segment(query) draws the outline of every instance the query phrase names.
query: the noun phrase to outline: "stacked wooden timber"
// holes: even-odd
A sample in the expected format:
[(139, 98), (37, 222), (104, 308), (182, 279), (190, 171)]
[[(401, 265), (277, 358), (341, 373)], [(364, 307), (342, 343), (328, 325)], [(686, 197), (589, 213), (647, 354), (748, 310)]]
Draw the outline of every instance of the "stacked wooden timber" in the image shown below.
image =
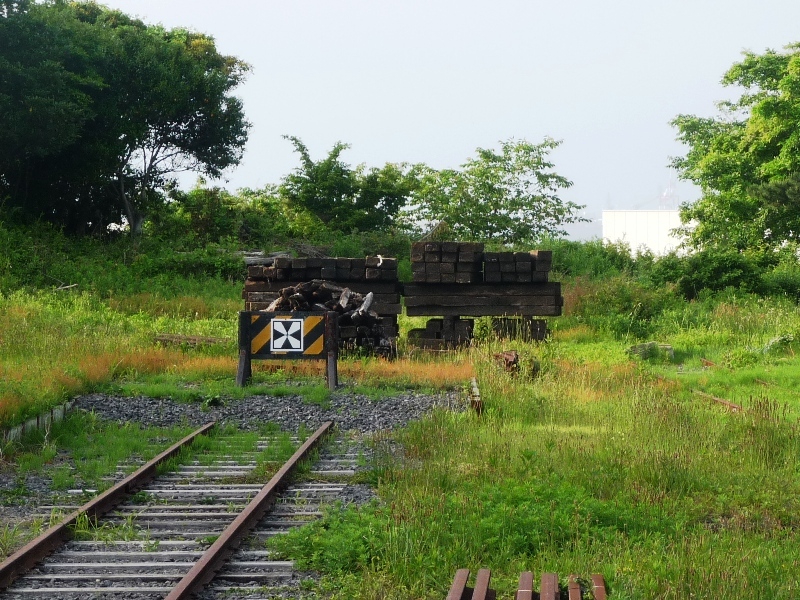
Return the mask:
[[(518, 335), (531, 339), (543, 339), (547, 332), (545, 322), (531, 317), (556, 316), (561, 314), (563, 303), (560, 283), (548, 281), (552, 260), (552, 251), (536, 250), (525, 252), (483, 252), (481, 248), (469, 249), (481, 257), (481, 266), (469, 272), (481, 274), (481, 280), (464, 281), (436, 279), (436, 275), (429, 275), (431, 264), (436, 264), (437, 251), (441, 257), (439, 264), (443, 265), (445, 250), (462, 244), (442, 242), (438, 244), (422, 243), (412, 245), (412, 270), (415, 253), (419, 264), (425, 264), (424, 279), (420, 267), (413, 283), (404, 286), (406, 312), (410, 316), (438, 316), (444, 319), (432, 319), (424, 329), (414, 330), (409, 334), (413, 343), (427, 347), (447, 347), (465, 342), (465, 331), (471, 332), (473, 323), (460, 317), (492, 316), (504, 318), (494, 326), (497, 335)], [(448, 252), (448, 260), (452, 260), (452, 254)]]
[(461, 345), (468, 345), (472, 340), (474, 328), (474, 319), (461, 319), (457, 317), (446, 317), (438, 319), (428, 319), (425, 328), (411, 329), (408, 333), (408, 340), (411, 345), (427, 349), (446, 349)]
[(343, 282), (380, 281), (397, 282), (397, 259), (378, 256), (369, 256), (364, 259), (338, 257), (334, 258), (302, 258), (276, 257), (270, 266), (253, 265), (248, 268), (248, 278), (258, 280), (288, 282), (302, 282), (315, 279)]
[[(402, 311), (400, 295), (400, 286), (397, 280), (397, 259), (371, 256), (364, 259), (346, 258), (295, 258), (277, 257), (271, 266), (255, 265), (248, 267), (248, 274), (242, 294), (246, 311), (267, 311), (272, 302), (281, 296), (282, 290), (315, 280), (323, 280), (340, 287), (347, 287), (350, 291), (363, 296), (372, 293), (373, 299), (370, 309), (380, 317), (378, 325), (381, 335), (386, 338), (395, 339), (398, 334), (397, 317)], [(343, 325), (340, 331), (340, 337), (345, 347), (360, 346), (358, 334), (348, 325)]]
[(538, 283), (548, 281), (548, 276), (552, 263), (552, 251), (535, 250), (528, 252), (484, 252), (484, 282), (489, 283)]
[(412, 245), (411, 255), (412, 281), (420, 283), (452, 283), (463, 284), (478, 283), (483, 280), (483, 244), (477, 243), (443, 242), (417, 242)]
[(372, 350), (380, 354), (388, 355), (393, 353), (395, 335), (387, 335), (380, 316), (371, 308), (374, 304), (374, 292), (369, 292), (364, 295), (354, 292), (347, 287), (341, 287), (323, 280), (313, 280), (292, 286), (288, 286), (281, 289), (276, 299), (266, 308), (267, 312), (290, 311), (308, 311), (327, 312), (332, 311), (338, 313), (339, 337), (345, 344)]

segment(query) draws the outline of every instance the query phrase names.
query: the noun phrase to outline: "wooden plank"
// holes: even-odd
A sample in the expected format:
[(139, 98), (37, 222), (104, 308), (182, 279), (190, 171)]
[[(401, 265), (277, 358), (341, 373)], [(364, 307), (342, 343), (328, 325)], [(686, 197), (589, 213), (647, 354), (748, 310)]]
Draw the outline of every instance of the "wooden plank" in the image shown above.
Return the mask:
[(533, 600), (533, 572), (523, 572), (520, 576), (518, 585), (518, 589), (515, 595), (515, 600)]
[(456, 272), (455, 275), (455, 280), (457, 284), (470, 284), (482, 282), (482, 274), (469, 272)]
[(460, 244), (457, 242), (441, 242), (441, 251), (448, 253), (458, 253)]
[(595, 600), (607, 600), (607, 595), (605, 582), (603, 576), (600, 574), (593, 574), (591, 577), (593, 589), (594, 596)]
[[(391, 294), (400, 292), (401, 286), (395, 282), (373, 282), (331, 281), (333, 284), (343, 288), (347, 287), (353, 291), (363, 294), (370, 292), (377, 294)], [(244, 292), (278, 292), (284, 288), (297, 285), (306, 282), (298, 280), (291, 280), (270, 282), (262, 281), (255, 281), (249, 279), (245, 281)]]
[(501, 273), (516, 273), (516, 267), (515, 263), (511, 262), (502, 262), (498, 264)]
[(543, 573), (542, 575), (540, 587), (540, 600), (557, 600), (559, 594), (558, 585), (558, 578), (556, 573)]
[(259, 303), (266, 302), (270, 302), (275, 299), (279, 296), (279, 292), (250, 292), (244, 291), (245, 297), (244, 299), (248, 302), (255, 302)]
[(577, 580), (577, 575), (573, 574), (569, 575), (568, 590), (568, 600), (582, 600), (582, 598), (580, 586)]
[(468, 251), (460, 250), (458, 254), (458, 262), (475, 263), (482, 264), (483, 253), (481, 252)]
[(247, 276), (251, 278), (264, 278), (264, 270), (263, 266), (257, 265), (250, 265), (247, 269)]
[(480, 242), (458, 242), (458, 252), (468, 252), (483, 253), (485, 248), (484, 244)]
[(466, 288), (464, 286), (447, 284), (439, 285), (405, 284), (403, 287), (405, 296), (420, 296), (429, 295), (434, 296), (461, 295), (468, 291), (471, 296), (493, 296), (498, 295), (507, 296), (520, 295), (524, 296), (543, 295), (561, 295), (561, 282), (546, 282), (544, 283), (496, 285), (486, 284), (474, 284)]
[(553, 316), (560, 316), (562, 312), (562, 306), (527, 306), (523, 307), (501, 306), (487, 306), (477, 307), (473, 306), (453, 307), (444, 307), (437, 305), (425, 305), (427, 306), (406, 307), (406, 315), (411, 316), (465, 316), (469, 317), (488, 316), (536, 316), (540, 317)]
[(472, 596), (472, 600), (490, 600), (493, 596), (489, 587), (491, 574), (489, 569), (480, 569), (477, 575), (474, 590)]
[[(370, 309), (380, 316), (387, 315), (398, 315), (402, 314), (402, 304), (395, 304), (373, 303)], [(266, 311), (272, 302), (247, 302), (246, 305), (248, 311)], [(176, 342), (172, 340), (161, 339), (157, 336), (156, 341), (179, 343), (184, 343), (184, 340)], [(185, 340), (185, 343), (213, 343), (211, 342), (193, 342), (190, 340)]]
[(459, 569), (456, 574), (447, 597), (447, 600), (460, 600), (468, 598), (467, 591), (467, 584), (470, 572), (468, 569)]
[(457, 296), (453, 295), (443, 296), (405, 296), (405, 303), (406, 307), (437, 305), (442, 306), (510, 306), (514, 307), (521, 306), (561, 306), (563, 302), (563, 297), (554, 295), (548, 296), (541, 295), (531, 296), (470, 296), (466, 290), (464, 294)]
[(370, 308), (373, 311), (380, 315), (398, 315), (402, 314), (402, 305), (398, 304), (380, 303), (374, 302)]

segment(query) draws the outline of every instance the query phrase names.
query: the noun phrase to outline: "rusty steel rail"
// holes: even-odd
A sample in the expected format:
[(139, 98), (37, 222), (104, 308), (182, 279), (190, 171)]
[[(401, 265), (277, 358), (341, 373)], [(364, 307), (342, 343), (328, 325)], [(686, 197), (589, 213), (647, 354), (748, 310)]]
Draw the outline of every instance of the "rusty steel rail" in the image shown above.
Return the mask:
[(71, 528), (79, 518), (85, 515), (96, 519), (114, 508), (128, 496), (147, 483), (154, 477), (159, 464), (171, 458), (197, 437), (206, 433), (214, 427), (215, 422), (210, 422), (179, 441), (115, 485), (85, 504), (69, 515), (60, 523), (50, 528), (32, 541), (0, 563), (0, 589), (5, 589), (18, 577), (54, 551), (72, 537)]
[(323, 424), (294, 454), (263, 488), (250, 503), (225, 530), (180, 581), (165, 600), (180, 600), (187, 599), (199, 592), (211, 581), (246, 535), (252, 530), (271, 507), (280, 491), (285, 487), (300, 461), (304, 459), (328, 433), (333, 424), (329, 421)]
[[(496, 600), (498, 594), (490, 586), (491, 573), (489, 569), (480, 569), (477, 574), (474, 587), (468, 587), (470, 571), (466, 569), (459, 569), (456, 574), (446, 600)], [(533, 591), (534, 577), (532, 572), (523, 572), (520, 577), (517, 591), (514, 596), (515, 600), (557, 600), (560, 596), (558, 575), (554, 573), (542, 573), (539, 592)], [(607, 600), (606, 586), (603, 576), (595, 573), (591, 578), (592, 593), (595, 600)], [(568, 600), (582, 600), (582, 591), (577, 576), (573, 574), (569, 576), (567, 590)]]

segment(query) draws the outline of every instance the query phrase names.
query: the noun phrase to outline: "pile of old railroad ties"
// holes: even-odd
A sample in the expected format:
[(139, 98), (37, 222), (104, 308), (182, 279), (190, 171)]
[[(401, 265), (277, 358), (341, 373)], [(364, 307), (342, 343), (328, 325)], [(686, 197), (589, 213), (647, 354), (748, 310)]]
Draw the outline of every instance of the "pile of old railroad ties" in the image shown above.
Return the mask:
[(441, 319), (429, 319), (424, 329), (410, 330), (408, 340), (417, 346), (436, 349), (449, 347), (470, 342), (474, 329), (474, 319), (461, 317), (491, 316), (495, 333), (500, 337), (520, 336), (527, 339), (542, 340), (547, 334), (546, 321), (534, 317), (557, 316), (562, 312), (563, 300), (560, 283), (548, 281), (552, 263), (552, 251), (536, 250), (525, 252), (485, 252), (483, 244), (448, 242), (421, 242), (412, 244), (411, 261), (413, 283), (404, 286), (406, 312), (410, 316), (441, 316)]
[(340, 314), (338, 319), (340, 344), (346, 348), (364, 348), (379, 354), (392, 354), (398, 333), (397, 316), (402, 312), (396, 259), (371, 256), (365, 259), (343, 258), (298, 258), (276, 257), (267, 265), (252, 265), (248, 267), (248, 276), (242, 293), (246, 311), (334, 311)]
[(501, 336), (516, 334), (529, 339), (540, 340), (547, 336), (546, 322), (541, 317), (561, 315), (563, 303), (560, 283), (548, 281), (553, 258), (551, 251), (535, 250), (527, 252), (485, 252), (483, 244), (456, 242), (417, 242), (411, 248), (412, 283), (403, 285), (398, 280), (397, 259), (371, 255), (364, 259), (350, 258), (300, 258), (278, 257), (266, 259), (266, 264), (249, 266), (243, 292), (246, 311), (339, 311), (340, 343), (345, 348), (361, 347), (385, 353), (394, 348), (398, 332), (397, 318), (402, 311), (402, 295), (408, 316), (431, 316), (425, 327), (409, 331), (409, 343), (422, 348), (444, 349), (470, 343), (474, 328), (474, 317), (491, 316), (497, 334)]

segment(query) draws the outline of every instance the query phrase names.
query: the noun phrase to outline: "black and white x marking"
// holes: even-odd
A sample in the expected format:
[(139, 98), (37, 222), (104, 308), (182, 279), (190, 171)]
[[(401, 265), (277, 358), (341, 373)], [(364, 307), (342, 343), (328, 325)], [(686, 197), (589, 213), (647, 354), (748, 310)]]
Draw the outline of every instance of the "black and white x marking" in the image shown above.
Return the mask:
[(303, 319), (275, 319), (271, 321), (272, 333), (270, 344), (270, 350), (273, 352), (303, 352)]

